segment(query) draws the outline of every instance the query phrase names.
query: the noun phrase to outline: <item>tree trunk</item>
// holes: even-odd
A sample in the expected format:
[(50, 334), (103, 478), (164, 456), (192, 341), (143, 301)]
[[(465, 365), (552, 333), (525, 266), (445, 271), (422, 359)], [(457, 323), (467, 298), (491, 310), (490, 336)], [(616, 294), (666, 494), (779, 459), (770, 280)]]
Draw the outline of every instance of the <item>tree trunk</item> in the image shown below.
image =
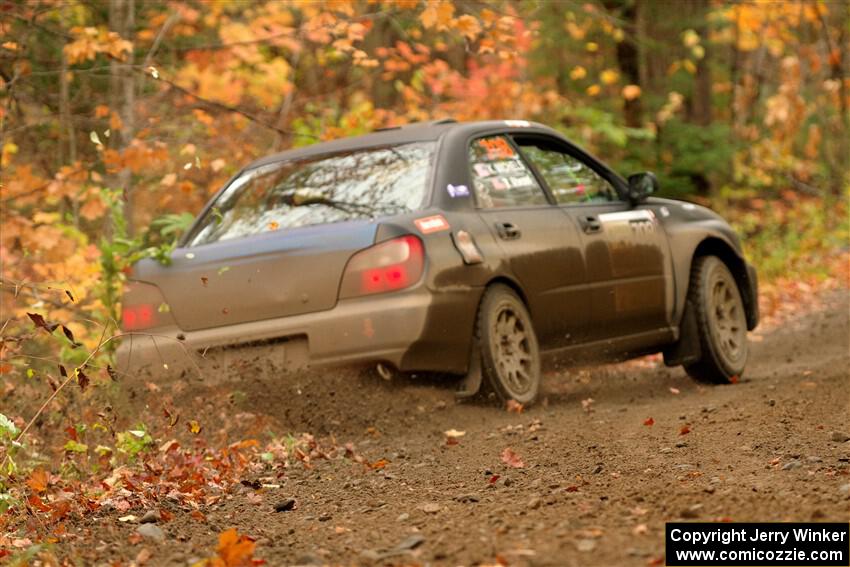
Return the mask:
[[(132, 49), (127, 56), (127, 60), (123, 63), (114, 60), (110, 62), (111, 79), (110, 88), (110, 99), (112, 112), (117, 112), (121, 119), (122, 127), (120, 132), (111, 132), (111, 146), (119, 151), (124, 150), (132, 140), (135, 132), (135, 102), (136, 80), (132, 66), (134, 62)], [(135, 23), (135, 0), (110, 0), (109, 21), (111, 30), (117, 33), (123, 38), (131, 41)], [(126, 167), (118, 174), (116, 182), (122, 193), (124, 201), (124, 216), (126, 220), (128, 235), (134, 233), (132, 172)]]
[[(606, 0), (602, 3), (608, 11), (618, 12), (623, 22), (623, 30), (625, 34), (624, 39), (616, 44), (616, 56), (619, 69), (628, 83), (642, 87), (642, 78), (640, 56), (640, 48), (638, 18), (640, 0)], [(629, 100), (624, 100), (624, 118), (626, 126), (636, 128), (641, 126), (642, 120), (642, 110), (641, 97), (636, 97)]]
[(712, 122), (712, 81), (710, 65), (710, 55), (711, 51), (708, 42), (707, 12), (709, 7), (708, 0), (691, 0), (692, 10), (692, 15), (697, 24), (695, 28), (701, 39), (701, 44), (704, 50), (704, 56), (697, 62), (694, 80), (694, 88), (689, 107), (689, 121), (698, 125), (707, 126)]

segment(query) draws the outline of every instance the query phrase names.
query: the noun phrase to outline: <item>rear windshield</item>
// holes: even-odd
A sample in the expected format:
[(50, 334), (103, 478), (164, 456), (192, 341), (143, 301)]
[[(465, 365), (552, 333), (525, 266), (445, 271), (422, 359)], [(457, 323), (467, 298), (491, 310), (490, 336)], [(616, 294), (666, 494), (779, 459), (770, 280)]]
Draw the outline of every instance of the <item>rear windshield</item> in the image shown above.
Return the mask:
[(269, 164), (246, 171), (232, 182), (220, 195), (198, 224), (188, 244), (194, 246), (248, 236), (270, 231), (360, 219), (369, 219), (416, 210), (422, 206), (426, 195), (435, 142), (420, 142)]

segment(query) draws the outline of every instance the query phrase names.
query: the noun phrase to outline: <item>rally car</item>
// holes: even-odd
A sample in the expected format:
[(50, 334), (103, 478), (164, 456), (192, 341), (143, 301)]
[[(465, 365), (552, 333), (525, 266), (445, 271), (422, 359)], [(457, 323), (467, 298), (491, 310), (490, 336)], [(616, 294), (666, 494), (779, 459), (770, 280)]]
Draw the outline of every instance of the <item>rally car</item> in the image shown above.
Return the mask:
[(758, 325), (757, 274), (743, 256), (739, 240), (725, 219), (700, 205), (653, 196), (658, 184), (653, 173), (638, 173), (625, 179), (550, 127), (521, 120), (460, 122), (444, 120), (383, 129), (366, 135), (297, 148), (260, 159), (241, 170), (210, 201), (174, 251), (168, 266), (150, 259), (135, 264), (123, 301), (124, 339), (119, 351), (122, 366), (162, 361), (169, 356), (202, 356), (214, 349), (269, 344), (285, 363), (304, 359), (311, 365), (370, 363), (395, 372), (436, 372), (462, 376), (459, 396), (473, 395), (482, 387), (500, 399), (530, 404), (539, 392), (542, 356), (567, 362), (618, 360), (662, 351), (667, 366), (682, 365), (691, 376), (703, 382), (727, 383), (743, 373), (748, 353), (747, 332)]

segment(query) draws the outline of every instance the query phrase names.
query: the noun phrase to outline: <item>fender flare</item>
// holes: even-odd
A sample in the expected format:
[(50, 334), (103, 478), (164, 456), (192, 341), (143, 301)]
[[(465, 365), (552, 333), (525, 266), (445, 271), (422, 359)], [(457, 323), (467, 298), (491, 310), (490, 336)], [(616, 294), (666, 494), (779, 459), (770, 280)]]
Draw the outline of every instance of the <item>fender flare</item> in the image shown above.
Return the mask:
[(692, 266), (695, 258), (710, 255), (717, 256), (726, 264), (735, 279), (741, 293), (746, 315), (748, 330), (752, 330), (758, 325), (759, 317), (757, 276), (754, 268), (748, 264), (743, 256), (738, 239), (730, 229), (722, 224), (709, 221), (705, 223), (701, 230), (693, 230), (693, 225), (679, 225), (679, 230), (668, 230), (668, 235), (674, 244), (673, 249), (673, 266), (675, 286), (675, 298), (673, 324), (681, 325), (685, 310)]

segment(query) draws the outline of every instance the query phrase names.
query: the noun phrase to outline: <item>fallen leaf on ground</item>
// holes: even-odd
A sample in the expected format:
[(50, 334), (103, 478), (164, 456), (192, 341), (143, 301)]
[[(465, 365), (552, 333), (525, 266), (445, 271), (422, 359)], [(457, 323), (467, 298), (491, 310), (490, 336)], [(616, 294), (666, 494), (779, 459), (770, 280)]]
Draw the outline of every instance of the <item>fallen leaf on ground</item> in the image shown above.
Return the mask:
[(509, 399), (506, 404), (506, 408), (507, 412), (511, 412), (521, 414), (524, 410), (524, 405), (512, 399)]
[(525, 464), (521, 458), (510, 448), (505, 448), (501, 453), (501, 458), (502, 462), (514, 468), (521, 468), (525, 467)]
[(683, 425), (680, 430), (679, 435), (685, 435), (691, 432), (689, 425), (685, 424), (687, 425)]
[(672, 394), (676, 395), (680, 394), (680, 390), (674, 387), (670, 387), (669, 390)]
[(229, 529), (220, 535), (217, 549), (218, 557), (223, 563), (224, 567), (238, 567), (251, 564), (254, 550), (256, 545), (253, 539), (245, 535), (241, 535), (234, 529)]
[(653, 426), (655, 422), (653, 418), (652, 417), (648, 417), (643, 423), (644, 426)]
[(31, 473), (30, 477), (25, 483), (34, 491), (38, 493), (44, 492), (47, 488), (49, 480), (49, 474), (43, 469), (36, 469)]

